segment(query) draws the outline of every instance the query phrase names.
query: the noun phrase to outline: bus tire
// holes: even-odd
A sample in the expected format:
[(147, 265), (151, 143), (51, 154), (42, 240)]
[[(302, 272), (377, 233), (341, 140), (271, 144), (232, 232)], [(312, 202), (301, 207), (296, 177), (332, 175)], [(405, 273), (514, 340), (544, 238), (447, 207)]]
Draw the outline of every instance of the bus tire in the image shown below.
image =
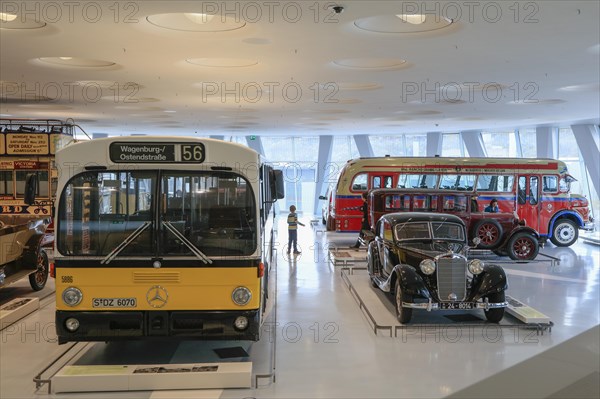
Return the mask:
[(45, 286), (48, 279), (49, 271), (49, 264), (48, 257), (45, 251), (40, 251), (38, 255), (38, 261), (37, 268), (35, 272), (29, 275), (29, 281), (31, 286), (34, 291), (38, 291), (42, 290)]
[(553, 227), (552, 235), (551, 239), (552, 243), (558, 247), (566, 247), (570, 246), (576, 242), (578, 238), (578, 226), (572, 221), (569, 219), (563, 218), (556, 221)]
[(537, 238), (531, 234), (524, 232), (520, 232), (513, 235), (509, 240), (507, 244), (507, 248), (508, 256), (513, 260), (522, 261), (533, 260), (537, 257), (539, 250), (539, 244)]
[(481, 241), (477, 248), (484, 249), (493, 249), (498, 246), (503, 235), (503, 230), (500, 224), (496, 220), (492, 219), (483, 219), (476, 222), (473, 228), (473, 237), (479, 237)]

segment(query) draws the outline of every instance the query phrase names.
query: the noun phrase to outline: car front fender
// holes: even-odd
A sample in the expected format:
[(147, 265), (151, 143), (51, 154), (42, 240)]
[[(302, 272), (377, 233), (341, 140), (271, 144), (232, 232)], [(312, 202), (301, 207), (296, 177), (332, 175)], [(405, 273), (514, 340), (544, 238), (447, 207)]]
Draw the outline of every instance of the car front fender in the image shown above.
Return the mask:
[(395, 274), (399, 280), (403, 292), (407, 294), (421, 296), (427, 299), (431, 297), (430, 293), (426, 286), (425, 282), (421, 276), (414, 267), (403, 264), (399, 264), (394, 269)]
[(508, 283), (504, 269), (497, 265), (489, 265), (485, 267), (483, 272), (473, 278), (472, 296), (475, 301), (490, 294), (496, 293), (504, 291), (508, 288)]

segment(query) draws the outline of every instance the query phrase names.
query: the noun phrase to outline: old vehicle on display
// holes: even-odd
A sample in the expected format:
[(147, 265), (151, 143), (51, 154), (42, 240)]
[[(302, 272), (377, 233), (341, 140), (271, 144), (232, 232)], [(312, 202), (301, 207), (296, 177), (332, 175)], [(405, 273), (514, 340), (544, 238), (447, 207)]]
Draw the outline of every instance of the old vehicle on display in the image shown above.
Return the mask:
[(264, 161), (257, 152), (241, 145), (220, 140), (179, 137), (126, 136), (92, 140), (71, 145), (57, 153), (57, 167), (71, 172), (60, 174), (57, 188), (56, 235), (54, 259), (56, 282), (56, 326), (58, 342), (160, 339), (221, 339), (258, 340), (268, 313), (273, 308), (274, 286), (270, 284), (271, 268), (275, 263), (274, 202), (283, 197), (283, 175)]
[[(49, 234), (52, 227), (52, 210), (58, 176), (54, 161), (56, 151), (66, 146), (73, 138), (73, 125), (57, 120), (13, 119), (0, 119), (0, 287), (13, 283), (20, 279), (28, 276), (32, 288), (37, 291), (43, 289), (47, 281), (49, 269), (48, 253), (52, 251), (53, 235)], [(26, 181), (34, 175), (36, 179), (35, 192), (36, 200), (30, 203), (26, 201)]]
[(539, 235), (534, 229), (525, 225), (525, 221), (516, 217), (514, 213), (504, 212), (493, 213), (487, 212), (482, 212), (486, 204), (480, 204), (475, 194), (462, 191), (457, 191), (430, 189), (377, 189), (371, 191), (368, 198), (369, 214), (369, 221), (372, 228), (383, 215), (396, 212), (424, 212), (453, 214), (461, 218), (466, 225), (468, 240), (478, 237), (480, 241), (477, 248), (492, 250), (498, 255), (507, 256), (514, 260), (534, 260), (539, 252)]
[(519, 218), (539, 233), (541, 241), (549, 240), (557, 246), (570, 246), (578, 239), (579, 229), (593, 230), (593, 220), (590, 216), (587, 198), (570, 192), (570, 185), (575, 179), (569, 174), (565, 162), (553, 159), (488, 158), (402, 157), (376, 157), (350, 160), (341, 170), (328, 213), (330, 220), (329, 229), (342, 232), (359, 232), (362, 215), (359, 210), (362, 192), (380, 188), (425, 189), (435, 189), (476, 193), (481, 204), (488, 204), (492, 198), (496, 198), (501, 212), (516, 212)]
[(393, 295), (398, 322), (407, 323), (412, 319), (412, 309), (433, 310), (456, 310), (483, 309), (487, 320), (497, 323), (502, 320), (507, 303), (505, 299), (505, 291), (508, 287), (506, 274), (500, 266), (486, 263), (478, 259), (467, 260), (466, 253), (469, 249), (465, 225), (461, 219), (455, 215), (412, 212), (387, 214), (381, 217), (375, 227), (375, 238), (369, 243), (367, 261), (368, 272), (373, 286)]
[(3, 217), (0, 221), (0, 288), (7, 286), (23, 278), (28, 276), (30, 284), (33, 290), (38, 291), (44, 288), (48, 279), (49, 269), (48, 256), (42, 247), (48, 242), (48, 237), (45, 233), (46, 229), (50, 222), (50, 218), (42, 219), (36, 219), (22, 218), (18, 216)]

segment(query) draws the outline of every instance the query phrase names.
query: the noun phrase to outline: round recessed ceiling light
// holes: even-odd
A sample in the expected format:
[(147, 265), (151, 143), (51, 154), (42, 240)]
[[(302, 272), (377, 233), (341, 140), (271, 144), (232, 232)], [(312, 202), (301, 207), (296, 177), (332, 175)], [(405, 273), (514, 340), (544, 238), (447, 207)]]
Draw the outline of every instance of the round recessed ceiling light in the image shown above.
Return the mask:
[(46, 111), (61, 110), (69, 110), (73, 108), (64, 105), (48, 104), (20, 104), (22, 105), (17, 105), (20, 107)]
[(600, 84), (598, 83), (591, 83), (587, 84), (583, 84), (566, 86), (559, 88), (559, 91), (570, 92), (580, 92), (595, 91), (599, 91), (600, 89)]
[(437, 115), (442, 113), (443, 112), (432, 110), (399, 110), (401, 111), (396, 111), (395, 114), (412, 115), (418, 115), (422, 116), (431, 115)]
[(0, 12), (0, 21), (3, 22), (9, 22), (14, 21), (17, 17), (17, 15), (9, 13)]
[[(146, 97), (124, 96), (119, 96), (109, 95), (107, 96), (102, 96), (101, 99), (107, 101), (112, 101), (118, 103), (129, 104), (127, 105), (116, 106), (115, 108), (120, 109), (141, 109), (141, 107), (133, 104), (141, 103), (158, 102), (161, 100), (157, 98)], [(157, 108), (159, 110), (161, 109)]]
[(406, 60), (398, 59), (390, 59), (368, 58), (355, 58), (351, 59), (346, 59), (334, 60), (333, 64), (337, 66), (351, 69), (368, 70), (394, 70), (399, 69), (407, 65)]
[(186, 59), (186, 62), (190, 64), (204, 67), (219, 68), (237, 68), (254, 66), (258, 64), (258, 60), (248, 59), (224, 58), (195, 58), (191, 59)]
[(117, 65), (113, 62), (101, 60), (80, 58), (74, 57), (68, 57), (62, 56), (60, 57), (41, 57), (36, 59), (45, 64), (50, 64), (54, 66), (74, 68), (96, 68), (109, 67)]
[(363, 18), (354, 21), (354, 25), (359, 29), (370, 32), (381, 33), (422, 33), (436, 31), (448, 27), (453, 24), (453, 20), (448, 18), (437, 16), (439, 15), (415, 14), (398, 14), (396, 15), (386, 15)]
[(223, 32), (235, 30), (243, 28), (247, 23), (239, 18), (208, 14), (204, 13), (167, 13), (165, 14), (157, 14), (146, 17), (146, 20), (151, 24), (160, 28), (184, 32)]
[(15, 14), (3, 12), (0, 12), (0, 29), (37, 29), (45, 27), (47, 23), (40, 22), (33, 19), (28, 18), (27, 15), (24, 15), (20, 18)]
[(325, 114), (339, 114), (350, 113), (350, 111), (342, 109), (321, 109), (313, 110), (315, 109), (311, 110), (305, 110), (304, 112), (310, 113)]
[(532, 99), (530, 100), (516, 100), (507, 102), (507, 104), (512, 105), (549, 105), (565, 103), (567, 101), (560, 99), (544, 99), (540, 100)]
[(396, 17), (400, 18), (402, 21), (407, 22), (414, 25), (419, 25), (424, 23), (426, 19), (426, 15), (422, 14), (397, 14)]
[[(329, 84), (332, 84), (340, 90), (373, 90), (382, 88), (381, 84), (370, 82), (333, 82)], [(323, 85), (324, 89), (327, 84)]]
[(215, 16), (215, 15), (203, 13), (184, 13), (184, 16), (194, 23), (197, 24), (201, 25), (206, 24), (211, 22)]
[(273, 43), (271, 41), (271, 40), (264, 38), (258, 38), (255, 37), (251, 38), (247, 38), (242, 40), (242, 42), (249, 44), (260, 45), (265, 45)]

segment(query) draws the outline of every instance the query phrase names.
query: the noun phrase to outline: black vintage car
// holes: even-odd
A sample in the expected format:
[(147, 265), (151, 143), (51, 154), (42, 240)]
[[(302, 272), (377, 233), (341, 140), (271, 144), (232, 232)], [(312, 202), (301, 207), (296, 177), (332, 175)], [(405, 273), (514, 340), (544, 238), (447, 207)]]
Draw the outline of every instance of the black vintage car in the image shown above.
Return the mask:
[[(508, 286), (505, 271), (499, 266), (485, 263), (477, 259), (468, 261), (465, 254), (468, 249), (465, 224), (459, 217), (450, 214), (408, 213), (389, 213), (380, 218), (375, 227), (375, 238), (368, 245), (368, 270), (373, 286), (385, 292), (394, 294), (397, 319), (402, 323), (408, 323), (411, 319), (413, 309), (438, 310), (449, 309), (483, 309), (488, 321), (497, 323), (503, 318), (506, 305), (505, 292)], [(476, 237), (475, 244), (479, 243)]]

